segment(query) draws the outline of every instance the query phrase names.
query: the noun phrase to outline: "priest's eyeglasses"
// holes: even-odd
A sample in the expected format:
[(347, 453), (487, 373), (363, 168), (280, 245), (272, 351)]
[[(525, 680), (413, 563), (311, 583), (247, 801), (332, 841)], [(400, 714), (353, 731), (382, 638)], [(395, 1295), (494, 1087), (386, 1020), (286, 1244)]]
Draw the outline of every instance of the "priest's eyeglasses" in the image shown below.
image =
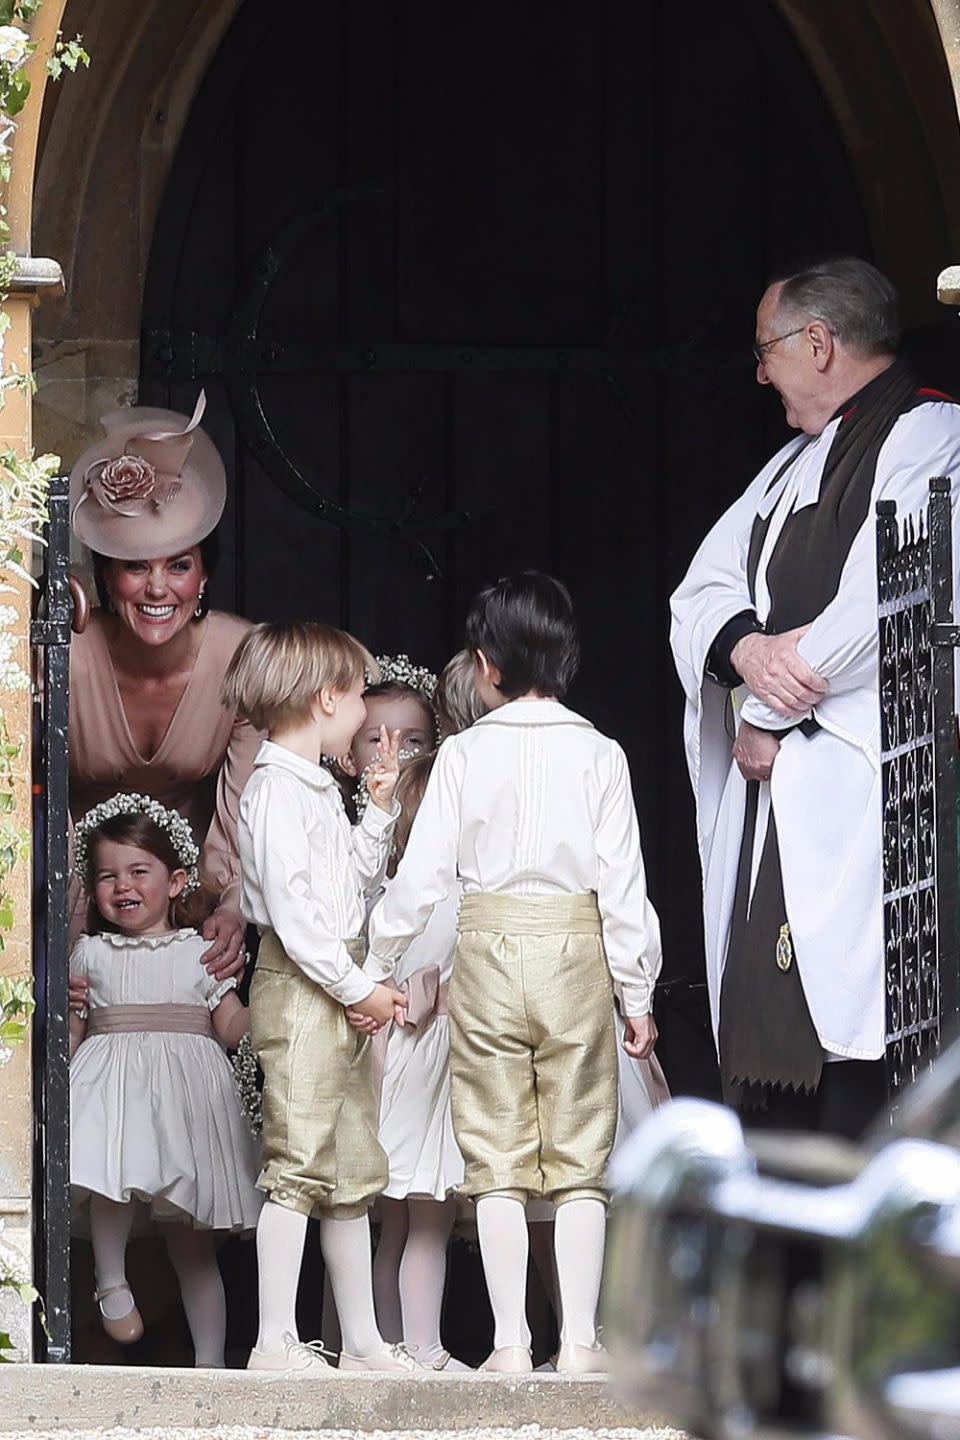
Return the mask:
[(805, 325), (762, 342), (756, 342), (752, 347), (752, 352), (758, 365), (764, 364), (763, 352), (768, 348), (787, 338), (794, 336), (801, 333), (807, 329)]

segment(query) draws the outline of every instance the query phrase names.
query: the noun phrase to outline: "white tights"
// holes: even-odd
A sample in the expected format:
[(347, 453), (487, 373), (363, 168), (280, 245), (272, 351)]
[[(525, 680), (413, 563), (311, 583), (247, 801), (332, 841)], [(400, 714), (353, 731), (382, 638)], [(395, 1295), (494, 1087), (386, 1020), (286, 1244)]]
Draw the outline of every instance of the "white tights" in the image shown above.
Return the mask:
[[(308, 1217), (268, 1200), (262, 1208), (257, 1231), (259, 1327), (256, 1349), (266, 1353), (282, 1354), (288, 1336), (297, 1339), (296, 1302)], [(353, 1220), (321, 1219), (321, 1248), (338, 1312), (344, 1352), (360, 1357), (377, 1353), (384, 1347), (374, 1312), (370, 1234), (367, 1215)]]
[(525, 1204), (512, 1197), (494, 1194), (480, 1197), (476, 1204), (477, 1224), (481, 1255), (495, 1326), (494, 1349), (513, 1347), (530, 1348), (531, 1334), (526, 1316), (526, 1295), (529, 1242)]
[(226, 1331), (226, 1306), (224, 1288), (217, 1260), (214, 1231), (195, 1230), (188, 1226), (177, 1224), (167, 1228), (166, 1241), (169, 1256), (178, 1278), (182, 1300), (194, 1346), (196, 1367), (219, 1368), (224, 1367), (224, 1350)]
[[(524, 1204), (513, 1197), (495, 1194), (480, 1197), (477, 1202), (477, 1222), (482, 1260), (495, 1324), (494, 1348), (530, 1347), (531, 1339), (525, 1311), (529, 1239)], [(599, 1199), (585, 1198), (569, 1200), (557, 1206), (554, 1237), (563, 1343), (593, 1346), (596, 1342), (596, 1316), (604, 1254), (606, 1207)]]
[[(196, 1367), (223, 1368), (226, 1325), (225, 1295), (216, 1256), (214, 1232), (194, 1229), (187, 1224), (166, 1226), (167, 1250), (178, 1279), (182, 1301), (193, 1341)], [(134, 1204), (117, 1202), (100, 1195), (91, 1195), (90, 1224), (97, 1289), (104, 1289), (117, 1285), (126, 1286), (125, 1255), (134, 1216)], [(101, 1309), (107, 1318), (118, 1319), (130, 1311), (130, 1294), (121, 1290), (104, 1298)]]
[(456, 1198), (451, 1196), (442, 1201), (422, 1197), (405, 1200), (381, 1199), (381, 1232), (374, 1263), (374, 1286), (378, 1316), (384, 1336), (391, 1341), (405, 1341), (421, 1364), (431, 1365), (444, 1351), (439, 1329), (446, 1276), (447, 1248), (456, 1214)]
[(554, 1225), (554, 1239), (559, 1297), (562, 1343), (589, 1346), (596, 1345), (596, 1315), (601, 1285), (605, 1244), (606, 1206), (600, 1199), (583, 1197), (558, 1205)]

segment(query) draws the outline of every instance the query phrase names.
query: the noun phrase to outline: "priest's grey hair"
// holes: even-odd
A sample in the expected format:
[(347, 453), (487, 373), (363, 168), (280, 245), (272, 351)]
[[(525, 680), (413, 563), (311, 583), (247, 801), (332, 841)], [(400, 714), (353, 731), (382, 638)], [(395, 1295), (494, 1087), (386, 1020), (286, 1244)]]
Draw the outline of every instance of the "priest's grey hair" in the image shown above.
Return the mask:
[(782, 283), (777, 313), (784, 326), (801, 325), (814, 319), (822, 321), (837, 340), (850, 349), (866, 355), (893, 354), (898, 348), (900, 336), (898, 297), (895, 287), (881, 272), (868, 262), (855, 257), (842, 257), (813, 264), (796, 272), (777, 276), (774, 283)]

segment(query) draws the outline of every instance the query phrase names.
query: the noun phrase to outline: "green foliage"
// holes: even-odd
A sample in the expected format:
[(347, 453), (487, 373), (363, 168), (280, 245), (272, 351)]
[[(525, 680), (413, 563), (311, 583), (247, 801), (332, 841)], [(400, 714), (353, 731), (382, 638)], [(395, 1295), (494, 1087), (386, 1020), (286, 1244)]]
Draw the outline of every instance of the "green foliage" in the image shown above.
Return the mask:
[(28, 22), (33, 19), (41, 7), (42, 0), (0, 0), (0, 24), (4, 25), (19, 22)]
[(73, 40), (65, 41), (59, 35), (52, 55), (48, 58), (47, 65), (48, 73), (54, 81), (59, 81), (65, 69), (74, 74), (80, 66), (90, 68), (90, 57), (82, 44), (82, 37), (79, 33)]
[(28, 976), (0, 976), (0, 1047), (5, 1049), (24, 1040), (28, 1034), (30, 1020), (35, 1008), (32, 978)]

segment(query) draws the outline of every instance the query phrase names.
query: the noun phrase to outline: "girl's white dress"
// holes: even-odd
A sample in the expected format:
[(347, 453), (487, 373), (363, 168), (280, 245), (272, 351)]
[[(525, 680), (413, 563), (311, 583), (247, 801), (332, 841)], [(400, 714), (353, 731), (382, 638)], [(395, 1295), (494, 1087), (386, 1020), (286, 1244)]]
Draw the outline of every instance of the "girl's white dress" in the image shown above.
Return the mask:
[[(240, 1111), (231, 1065), (217, 1040), (203, 1035), (146, 1031), (90, 1036), (80, 1044), (71, 1063), (71, 1180), (75, 1201), (83, 1202), (93, 1192), (118, 1201), (143, 1200), (156, 1220), (189, 1221), (198, 1227), (229, 1231), (254, 1229), (263, 1199), (254, 1186), (258, 1168), (253, 1140)], [(109, 933), (81, 937), (70, 960), (70, 971), (88, 977), (89, 1008), (119, 1005), (197, 1005), (213, 1011), (237, 981), (215, 981), (199, 962), (209, 943), (191, 929), (137, 939)]]
[[(449, 1019), (441, 1013), (422, 1026), (392, 1026), (387, 1041), (381, 1094), (379, 1139), (389, 1161), (389, 1182), (384, 1194), (390, 1198), (425, 1197), (441, 1200), (464, 1180), (464, 1166), (453, 1131), (450, 1100)], [(448, 983), (452, 972), (460, 897), (456, 888), (434, 911), (423, 933), (412, 942), (399, 964), (392, 980), (400, 986), (416, 971), (427, 965), (439, 966), (441, 984)]]

